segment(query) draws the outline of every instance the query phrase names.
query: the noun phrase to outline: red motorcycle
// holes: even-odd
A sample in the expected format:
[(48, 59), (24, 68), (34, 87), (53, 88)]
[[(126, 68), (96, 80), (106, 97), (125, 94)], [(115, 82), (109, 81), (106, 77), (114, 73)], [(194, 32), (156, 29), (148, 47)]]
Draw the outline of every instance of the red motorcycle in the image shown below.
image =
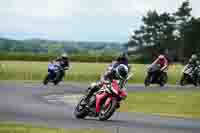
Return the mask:
[(128, 77), (124, 82), (120, 81), (114, 80), (110, 83), (104, 83), (102, 87), (98, 91), (93, 94), (87, 102), (86, 104), (85, 100), (86, 96), (83, 96), (75, 108), (74, 115), (75, 113), (76, 118), (81, 119), (85, 118), (86, 116), (95, 117), (99, 117), (99, 120), (104, 121), (104, 120), (108, 120), (114, 113), (116, 110), (116, 109), (120, 107), (120, 101), (127, 96), (126, 92), (125, 91), (120, 89), (122, 87), (120, 86), (125, 86), (125, 85), (132, 75), (132, 74), (128, 76)]

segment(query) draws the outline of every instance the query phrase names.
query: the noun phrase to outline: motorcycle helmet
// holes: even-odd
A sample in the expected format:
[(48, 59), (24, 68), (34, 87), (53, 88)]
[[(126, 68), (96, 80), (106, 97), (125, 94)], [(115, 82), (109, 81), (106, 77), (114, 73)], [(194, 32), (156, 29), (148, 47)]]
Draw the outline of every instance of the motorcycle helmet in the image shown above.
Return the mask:
[(163, 59), (164, 61), (165, 57), (164, 55), (160, 55), (159, 54), (158, 59), (162, 61)]
[(127, 53), (123, 52), (124, 53), (121, 53), (117, 59), (119, 61), (123, 60), (127, 60), (128, 58), (128, 57)]
[(126, 79), (128, 75), (128, 67), (126, 65), (122, 64), (120, 64), (116, 69), (117, 78), (118, 77), (121, 79)]
[(68, 55), (65, 53), (64, 52), (61, 56), (62, 59), (68, 59)]
[(194, 53), (191, 57), (192, 60), (197, 60), (197, 55), (195, 54)]

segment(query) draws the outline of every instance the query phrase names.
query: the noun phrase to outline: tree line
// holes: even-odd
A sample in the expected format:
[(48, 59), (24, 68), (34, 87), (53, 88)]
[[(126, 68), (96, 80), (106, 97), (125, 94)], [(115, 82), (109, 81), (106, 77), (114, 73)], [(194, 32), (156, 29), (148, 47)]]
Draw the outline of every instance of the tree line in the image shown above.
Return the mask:
[(189, 0), (185, 0), (181, 5), (175, 12), (171, 13), (166, 12), (160, 13), (155, 10), (148, 11), (146, 15), (142, 17), (142, 24), (139, 29), (135, 30), (128, 43), (127, 42), (128, 47), (132, 47), (136, 49), (131, 53), (147, 60), (154, 58), (157, 54), (163, 53), (167, 55), (171, 61), (184, 61), (189, 58), (191, 54), (200, 52), (200, 18), (197, 18), (191, 15), (192, 7), (191, 9)]
[(39, 39), (21, 40), (13, 40), (4, 38), (0, 38), (0, 52), (28, 52), (37, 53), (56, 54), (66, 52), (71, 54), (72, 53), (81, 53), (86, 52), (84, 53), (89, 53), (93, 51), (102, 52), (117, 52), (121, 51), (125, 49), (124, 45), (116, 42), (87, 42), (81, 41), (83, 42), (73, 41), (59, 41), (43, 40)]

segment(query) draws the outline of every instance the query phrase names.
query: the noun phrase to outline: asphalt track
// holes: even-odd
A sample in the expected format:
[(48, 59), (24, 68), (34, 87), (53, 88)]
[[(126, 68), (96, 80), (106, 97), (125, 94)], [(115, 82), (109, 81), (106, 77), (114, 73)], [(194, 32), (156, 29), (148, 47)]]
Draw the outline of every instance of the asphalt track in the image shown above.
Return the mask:
[[(101, 122), (97, 120), (92, 118), (88, 118), (85, 120), (77, 120), (73, 115), (73, 109), (74, 107), (65, 103), (50, 103), (44, 99), (44, 96), (53, 95), (53, 94), (62, 95), (67, 94), (72, 95), (83, 93), (87, 85), (69, 83), (67, 84), (62, 84), (56, 87), (52, 85), (44, 86), (38, 83), (32, 84), (18, 84), (0, 83), (0, 121), (18, 122), (34, 124), (39, 125), (46, 125), (50, 127), (69, 128), (102, 128), (106, 130), (111, 132), (122, 133), (182, 133), (200, 133), (200, 120), (188, 119), (175, 118), (169, 117), (162, 117), (154, 115), (145, 115), (141, 113), (116, 113), (109, 121)], [(156, 91), (163, 91), (172, 89), (176, 89), (181, 91), (186, 90), (191, 87), (180, 88), (176, 86), (172, 86), (168, 85), (167, 87), (161, 88), (155, 86), (147, 89), (140, 85), (130, 85), (128, 91)], [(198, 87), (194, 89), (199, 89)]]

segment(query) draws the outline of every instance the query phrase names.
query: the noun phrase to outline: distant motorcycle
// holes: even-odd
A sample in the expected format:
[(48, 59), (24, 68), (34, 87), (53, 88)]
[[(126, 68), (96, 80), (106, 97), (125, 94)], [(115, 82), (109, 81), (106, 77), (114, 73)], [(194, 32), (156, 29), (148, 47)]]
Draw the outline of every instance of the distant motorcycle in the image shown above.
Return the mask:
[(149, 67), (147, 73), (147, 75), (145, 79), (144, 83), (146, 87), (150, 85), (151, 84), (159, 84), (160, 86), (164, 86), (167, 82), (168, 77), (167, 74), (168, 73), (161, 73), (160, 69), (160, 65), (159, 64), (155, 64), (155, 65)]
[(193, 71), (193, 68), (188, 64), (183, 68), (182, 73), (183, 73), (181, 77), (180, 84), (182, 86), (186, 85), (187, 84), (193, 84), (194, 86), (198, 86), (200, 83), (200, 66), (197, 66)]
[(46, 85), (50, 82), (54, 83), (54, 85), (56, 85), (60, 83), (63, 79), (65, 75), (65, 70), (69, 69), (67, 68), (62, 68), (61, 66), (57, 65), (56, 65), (54, 70), (55, 74), (56, 75), (52, 75), (52, 73), (48, 72), (48, 73), (45, 77), (43, 81), (43, 84)]
[[(96, 92), (85, 102), (85, 100), (86, 96), (83, 96), (75, 108), (74, 115), (79, 119), (83, 119), (87, 116), (94, 117), (98, 117), (100, 121), (108, 120), (113, 114), (119, 106), (123, 96), (126, 94), (125, 91), (121, 90), (120, 87), (120, 83), (116, 80), (114, 80), (110, 83), (106, 83)], [(126, 81), (133, 75), (129, 75), (129, 76), (125, 82), (124, 83), (126, 83)]]

